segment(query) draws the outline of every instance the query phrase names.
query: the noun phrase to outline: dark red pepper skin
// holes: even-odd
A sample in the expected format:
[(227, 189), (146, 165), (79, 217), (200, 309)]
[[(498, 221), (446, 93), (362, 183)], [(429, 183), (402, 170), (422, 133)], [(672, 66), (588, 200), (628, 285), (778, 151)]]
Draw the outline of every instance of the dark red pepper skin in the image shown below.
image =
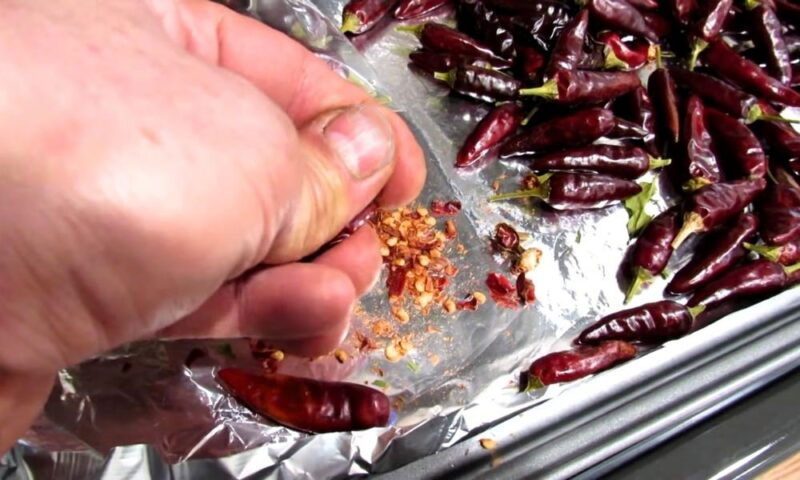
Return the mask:
[(528, 81), (536, 82), (540, 82), (543, 70), (547, 61), (546, 57), (538, 48), (525, 46), (517, 46), (516, 71), (518, 78)]
[(713, 150), (711, 134), (708, 130), (705, 115), (705, 107), (698, 96), (694, 95), (689, 98), (687, 103), (681, 143), (681, 155), (684, 159), (684, 167), (690, 181), (708, 184), (720, 182), (722, 178), (719, 164)]
[(596, 346), (585, 346), (566, 351), (556, 352), (544, 356), (534, 361), (530, 366), (528, 372), (530, 382), (539, 382), (543, 385), (547, 385), (575, 380), (609, 368), (614, 365), (633, 358), (636, 354), (636, 347), (629, 343), (621, 341), (608, 341)]
[(665, 17), (656, 12), (648, 11), (643, 11), (641, 13), (645, 22), (652, 31), (661, 39), (665, 41), (670, 38), (672, 38), (675, 32), (673, 28), (673, 24)]
[(676, 295), (690, 292), (708, 283), (726, 271), (747, 255), (747, 251), (742, 246), (743, 242), (749, 239), (755, 234), (758, 224), (757, 217), (749, 212), (741, 215), (733, 222), (729, 228), (708, 239), (689, 263), (678, 271), (666, 287), (666, 291), (671, 294)]
[(790, 185), (778, 183), (770, 186), (757, 203), (757, 210), (760, 222), (760, 234), (765, 243), (772, 245), (783, 245), (795, 239), (800, 237), (800, 190)]
[(767, 61), (769, 73), (776, 79), (785, 85), (790, 83), (792, 76), (792, 69), (789, 49), (784, 38), (781, 23), (772, 7), (762, 2), (747, 13), (750, 22), (753, 41), (765, 57)]
[(712, 108), (708, 108), (705, 112), (705, 118), (715, 138), (715, 143), (719, 146), (720, 150), (727, 153), (726, 158), (730, 160), (737, 172), (747, 178), (761, 178), (766, 175), (768, 167), (768, 160), (759, 140), (751, 130), (740, 120)]
[(408, 20), (420, 17), (432, 12), (449, 3), (451, 0), (401, 0), (393, 12), (394, 17), (399, 20)]
[(679, 102), (676, 87), (670, 71), (660, 67), (652, 73), (648, 80), (648, 92), (653, 104), (656, 115), (657, 135), (662, 138), (656, 141), (662, 153), (666, 150), (664, 144), (668, 147), (677, 144), (680, 139), (680, 119)]
[(348, 18), (358, 19), (356, 23), (346, 29), (346, 33), (350, 33), (356, 35), (364, 33), (372, 28), (389, 13), (397, 0), (351, 0), (343, 7), (343, 29), (348, 26)]
[(708, 42), (712, 42), (718, 38), (726, 18), (733, 4), (733, 0), (701, 0), (700, 13), (697, 19), (692, 25), (693, 32), (699, 37)]
[(648, 344), (657, 344), (680, 337), (691, 330), (693, 323), (693, 317), (687, 308), (682, 304), (668, 300), (663, 300), (616, 312), (602, 318), (582, 331), (574, 343), (581, 345), (590, 345), (611, 340), (620, 340), (630, 342)]
[(640, 86), (615, 100), (613, 109), (617, 116), (636, 123), (641, 129), (647, 133), (642, 139), (645, 149), (652, 155), (656, 156), (660, 153), (656, 147), (655, 138), (656, 124), (653, 105), (647, 91), (643, 86)]
[(420, 41), (423, 47), (433, 51), (475, 58), (483, 58), (494, 61), (504, 61), (504, 59), (493, 52), (490, 47), (457, 30), (441, 24), (429, 22), (422, 27), (419, 34)]
[(641, 191), (641, 186), (635, 182), (606, 175), (572, 172), (554, 172), (547, 182), (548, 187), (548, 194), (545, 200), (547, 204), (553, 208), (561, 210), (575, 210), (603, 208), (611, 204), (637, 194)]
[(589, 22), (589, 13), (588, 9), (582, 9), (564, 28), (555, 43), (551, 53), (549, 62), (545, 72), (545, 78), (552, 78), (558, 70), (569, 70), (577, 67), (585, 55), (584, 48)]
[(689, 300), (687, 304), (690, 308), (701, 305), (709, 309), (733, 300), (776, 293), (788, 284), (788, 277), (784, 270), (783, 266), (765, 259), (759, 259), (731, 269), (726, 273), (698, 290)]
[(510, 102), (497, 106), (482, 119), (467, 138), (458, 153), (456, 160), (456, 167), (467, 167), (472, 165), (478, 160), (490, 149), (498, 145), (516, 131), (524, 117), (524, 111), (520, 105)]
[(503, 68), (504, 65), (498, 65), (486, 59), (465, 57), (451, 54), (433, 52), (422, 50), (413, 52), (409, 55), (410, 65), (417, 68), (430, 75), (432, 75), (437, 72), (447, 72), (461, 65), (465, 65), (483, 68)]
[(278, 374), (254, 374), (235, 368), (224, 368), (218, 372), (218, 376), (230, 392), (250, 409), (273, 420), (278, 423), (295, 429), (317, 433), (359, 430), (388, 425), (391, 409), (388, 397), (378, 390), (361, 385), (341, 382), (330, 382)]
[(741, 90), (726, 82), (709, 75), (678, 68), (669, 68), (670, 74), (678, 84), (703, 98), (704, 102), (713, 104), (726, 112), (739, 118), (747, 118), (750, 111), (757, 103), (757, 99)]
[(556, 73), (554, 78), (557, 85), (557, 96), (554, 100), (561, 104), (597, 104), (616, 98), (641, 86), (641, 82), (635, 72), (600, 72), (580, 70), (561, 70)]
[[(790, 126), (784, 123), (772, 122), (759, 122), (756, 126), (761, 134), (767, 139), (767, 144), (770, 149), (770, 154), (775, 157), (778, 157), (788, 162), (790, 167), (795, 164), (794, 172), (800, 176), (800, 134)], [(778, 113), (768, 105), (762, 103), (762, 108), (765, 113), (769, 115), (774, 115)]]
[(671, 244), (680, 228), (681, 212), (680, 208), (674, 207), (661, 213), (648, 224), (634, 243), (631, 267), (635, 270), (640, 268), (652, 276), (660, 274), (666, 266), (673, 252)]
[(650, 157), (642, 148), (626, 145), (619, 146), (613, 145), (591, 145), (582, 147), (577, 147), (531, 158), (528, 163), (531, 169), (544, 171), (557, 170), (579, 170), (612, 175), (627, 179), (634, 179), (640, 177), (650, 169)]
[(615, 123), (613, 112), (602, 108), (589, 108), (572, 113), (565, 116), (554, 118), (534, 126), (511, 137), (500, 149), (501, 158), (539, 153), (544, 151), (576, 145), (583, 145), (591, 142), (611, 131)]
[(790, 0), (774, 0), (776, 10), (780, 19), (788, 24), (792, 24), (792, 22), (800, 23), (800, 5)]
[(684, 25), (688, 25), (696, 12), (698, 7), (697, 0), (671, 0), (671, 7), (674, 18), (680, 23)]
[(461, 65), (451, 71), (452, 77), (451, 89), (460, 94), (478, 100), (492, 103), (498, 101), (511, 100), (517, 97), (520, 88), (521, 82), (510, 76), (491, 69)]
[(642, 36), (654, 42), (658, 42), (660, 37), (652, 30), (640, 12), (626, 0), (589, 0), (588, 5), (593, 18), (603, 24), (609, 27), (617, 30)]
[[(506, 18), (512, 26), (514, 37), (520, 43), (533, 45), (545, 52), (549, 52), (563, 29), (573, 16), (572, 9), (564, 2), (535, 0), (531, 2), (513, 2), (524, 7), (522, 11), (510, 11), (514, 14)], [(489, 3), (498, 3), (493, 1)]]
[(800, 94), (767, 74), (753, 62), (744, 58), (722, 41), (710, 42), (708, 49), (703, 51), (702, 58), (708, 66), (723, 77), (766, 100), (792, 106), (800, 106)]
[(458, 2), (457, 19), (459, 29), (489, 46), (498, 56), (508, 59), (513, 59), (516, 55), (516, 44), (512, 32), (513, 26), (510, 21), (505, 20), (500, 17), (481, 0), (462, 0)]

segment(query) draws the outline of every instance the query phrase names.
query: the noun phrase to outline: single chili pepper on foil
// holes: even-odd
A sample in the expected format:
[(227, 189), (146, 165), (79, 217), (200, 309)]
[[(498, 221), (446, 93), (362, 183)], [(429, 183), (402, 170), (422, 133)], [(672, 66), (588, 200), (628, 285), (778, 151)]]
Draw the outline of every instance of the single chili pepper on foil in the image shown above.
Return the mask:
[(634, 179), (639, 177), (650, 170), (660, 168), (669, 164), (671, 160), (652, 157), (639, 147), (624, 145), (590, 145), (582, 147), (576, 147), (532, 158), (528, 161), (528, 165), (534, 170), (569, 170), (588, 171), (611, 175), (626, 179)]
[(710, 42), (708, 47), (703, 53), (703, 59), (709, 67), (723, 77), (746, 90), (758, 95), (765, 100), (792, 106), (800, 106), (800, 93), (794, 91), (790, 87), (771, 77), (753, 62), (744, 58), (722, 41)]
[(783, 245), (792, 240), (800, 237), (800, 189), (781, 183), (770, 185), (770, 186), (757, 202), (757, 212), (759, 216), (760, 224), (759, 232), (763, 240), (770, 245)]
[(671, 0), (670, 4), (673, 16), (679, 23), (685, 26), (688, 26), (698, 8), (697, 0)]
[(644, 42), (638, 42), (630, 45), (625, 43), (617, 33), (606, 31), (601, 33), (597, 36), (597, 40), (603, 45), (603, 69), (635, 70), (656, 58), (658, 47), (654, 45)]
[(800, 22), (800, 5), (790, 0), (774, 0), (776, 11), (780, 19), (788, 24), (792, 24), (792, 22)]
[(560, 104), (575, 104), (602, 103), (620, 96), (637, 88), (641, 83), (635, 72), (598, 72), (572, 69), (574, 70), (558, 70), (552, 78), (539, 87), (525, 88), (519, 90), (519, 96), (536, 96), (555, 101)]
[(540, 198), (551, 207), (560, 210), (578, 210), (603, 208), (611, 204), (637, 194), (641, 191), (641, 186), (635, 182), (611, 176), (598, 174), (573, 172), (553, 172), (538, 177), (538, 184), (535, 188), (516, 191), (500, 194), (489, 198), (490, 202), (522, 198)]
[(348, 33), (356, 35), (364, 33), (372, 28), (381, 20), (386, 16), (395, 4), (397, 0), (350, 0), (343, 8), (343, 14), (342, 24), (340, 30), (344, 33)]
[(725, 222), (743, 210), (766, 186), (765, 178), (759, 178), (726, 182), (721, 182), (709, 185), (693, 193), (685, 202), (685, 213), (682, 227), (672, 244), (675, 250), (687, 238), (694, 233), (698, 233), (708, 231)]
[(587, 5), (593, 18), (608, 27), (617, 30), (642, 36), (654, 42), (658, 42), (660, 37), (652, 30), (640, 12), (626, 0), (578, 0), (578, 5)]
[(361, 430), (381, 426), (385, 426), (389, 423), (391, 409), (388, 397), (378, 390), (361, 385), (351, 383), (322, 381), (279, 374), (253, 374), (237, 368), (225, 368), (218, 371), (218, 376), (233, 395), (250, 409), (283, 425), (300, 430), (318, 433), (341, 431)]
[(719, 37), (726, 18), (733, 4), (733, 0), (703, 0), (698, 9), (699, 16), (691, 25), (691, 30), (695, 37), (692, 44), (692, 48), (688, 62), (689, 66), (689, 70), (693, 70), (696, 64), (699, 54), (705, 50), (710, 43), (717, 41)]
[(396, 7), (393, 14), (396, 19), (403, 21), (421, 17), (438, 9), (449, 3), (451, 0), (401, 0)]
[(642, 139), (645, 149), (652, 155), (658, 155), (658, 151), (655, 144), (655, 131), (656, 131), (653, 105), (649, 96), (644, 86), (640, 86), (615, 100), (613, 109), (617, 116), (633, 122), (648, 134)]
[(597, 107), (577, 111), (564, 116), (552, 118), (545, 122), (537, 124), (515, 135), (502, 145), (499, 151), (501, 158), (539, 153), (543, 151), (590, 143), (614, 129), (615, 121), (612, 111)]
[(434, 72), (434, 78), (448, 84), (452, 90), (462, 95), (479, 100), (492, 103), (498, 101), (511, 100), (517, 97), (520, 90), (521, 82), (511, 76), (495, 70), (463, 65), (458, 66), (447, 72)]
[(491, 242), (494, 250), (501, 253), (509, 253), (515, 255), (521, 255), (524, 250), (521, 246), (519, 233), (510, 225), (506, 223), (498, 223), (495, 227), (495, 232)]
[(785, 265), (789, 265), (800, 262), (800, 237), (782, 245), (775, 246), (746, 243), (742, 245), (748, 250), (756, 253), (767, 260)]
[(636, 347), (628, 342), (620, 341), (608, 341), (595, 346), (581, 346), (570, 350), (551, 353), (536, 360), (531, 364), (528, 370), (528, 389), (540, 388), (545, 385), (570, 381), (610, 368), (614, 365), (633, 358), (637, 352)]
[(659, 67), (650, 76), (648, 80), (648, 92), (653, 103), (657, 128), (657, 144), (661, 152), (668, 150), (670, 146), (677, 144), (680, 139), (681, 128), (679, 104), (675, 83), (669, 70)]
[(507, 59), (513, 59), (516, 55), (516, 44), (512, 32), (513, 26), (510, 21), (499, 16), (481, 0), (462, 0), (458, 2), (457, 17), (458, 29), (489, 46), (497, 55)]
[(666, 341), (678, 338), (689, 332), (692, 327), (694, 318), (702, 312), (704, 307), (688, 308), (681, 304), (670, 300), (665, 300), (645, 304), (632, 308), (619, 311), (604, 317), (582, 331), (575, 341), (576, 344), (583, 345), (597, 344), (604, 341), (619, 340), (628, 342), (648, 344), (659, 344)]
[(721, 170), (712, 147), (712, 138), (707, 126), (704, 105), (698, 96), (694, 95), (688, 99), (680, 146), (680, 153), (684, 160), (684, 167), (689, 179), (684, 185), (684, 190), (693, 191), (709, 184), (721, 181)]
[(551, 52), (549, 62), (546, 68), (545, 75), (548, 78), (552, 78), (558, 70), (569, 70), (577, 67), (585, 55), (584, 48), (589, 22), (589, 11), (583, 8), (564, 28), (555, 43)]
[(625, 304), (640, 292), (641, 288), (664, 270), (673, 252), (672, 243), (679, 230), (681, 211), (679, 207), (673, 207), (661, 213), (646, 226), (634, 244), (631, 265), (633, 277), (626, 295)]
[(442, 24), (432, 22), (428, 22), (421, 25), (397, 27), (397, 30), (412, 33), (418, 36), (423, 47), (432, 51), (476, 58), (484, 58), (496, 62), (503, 62), (508, 66), (510, 63), (492, 51), (490, 47), (464, 33)]
[(521, 106), (512, 102), (497, 106), (483, 118), (469, 135), (457, 154), (455, 167), (467, 167), (472, 165), (483, 156), (487, 151), (503, 142), (507, 138), (516, 131), (525, 116)]
[(762, 258), (739, 266), (732, 269), (720, 277), (701, 288), (690, 298), (687, 304), (689, 307), (702, 306), (709, 309), (728, 301), (772, 294), (777, 292), (790, 285), (795, 281), (794, 275), (800, 268), (800, 264), (784, 266)]
[(766, 175), (768, 167), (767, 157), (758, 139), (752, 131), (741, 121), (713, 108), (707, 108), (705, 112), (705, 117), (720, 150), (726, 153), (725, 157), (734, 165), (736, 170), (747, 178), (760, 178)]
[(462, 205), (460, 201), (454, 200), (446, 201), (438, 199), (431, 200), (430, 206), (431, 214), (435, 216), (450, 216), (458, 214), (461, 211)]
[(409, 55), (410, 65), (419, 69), (432, 76), (436, 72), (444, 72), (449, 71), (460, 65), (464, 65), (489, 69), (493, 68), (498, 69), (503, 68), (503, 66), (495, 64), (488, 60), (475, 57), (467, 57), (450, 54), (422, 50), (413, 52)]
[(674, 295), (687, 293), (700, 287), (718, 277), (737, 263), (747, 255), (747, 251), (742, 247), (744, 242), (755, 234), (758, 224), (757, 217), (749, 213), (745, 213), (736, 218), (728, 228), (705, 240), (702, 246), (688, 264), (679, 270), (667, 285), (666, 291)]
[(746, 0), (745, 4), (748, 11), (748, 16), (753, 41), (765, 57), (768, 65), (769, 72), (772, 76), (783, 84), (787, 84), (791, 81), (792, 69), (789, 49), (784, 38), (782, 26), (770, 2), (762, 0)]
[(517, 46), (516, 71), (518, 78), (529, 81), (540, 81), (543, 68), (547, 62), (546, 56), (538, 49), (534, 47), (522, 46)]

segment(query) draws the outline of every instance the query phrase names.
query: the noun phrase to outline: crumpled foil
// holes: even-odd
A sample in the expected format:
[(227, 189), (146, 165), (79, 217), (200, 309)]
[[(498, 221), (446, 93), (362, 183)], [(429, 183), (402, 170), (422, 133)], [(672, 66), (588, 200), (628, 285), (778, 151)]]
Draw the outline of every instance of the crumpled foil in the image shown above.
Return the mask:
[[(338, 32), (343, 1), (263, 0), (250, 5), (248, 13), (302, 42), (342, 75), (362, 86), (405, 116), (426, 152), (429, 180), (419, 201), (423, 206), (433, 199), (460, 199), (465, 208), (456, 219), (465, 254), (449, 253), (460, 270), (450, 291), (456, 298), (474, 290), (486, 291), (484, 280), (488, 272), (508, 273), (508, 265), (490, 251), (488, 239), (498, 221), (508, 222), (531, 235), (523, 246), (542, 249), (541, 264), (527, 276), (536, 284), (536, 304), (517, 311), (500, 309), (490, 300), (476, 312), (413, 314), (410, 323), (396, 326), (400, 334), (414, 333), (414, 350), (397, 364), (386, 361), (380, 349), (364, 356), (352, 350), (353, 360), (342, 365), (330, 357), (313, 360), (289, 358), (279, 365), (282, 372), (313, 377), (371, 383), (376, 380), (375, 365), (384, 370), (383, 380), (397, 410), (394, 425), (359, 432), (310, 435), (282, 427), (247, 410), (223, 390), (213, 376), (220, 365), (255, 366), (246, 341), (142, 342), (124, 347), (61, 372), (41, 418), (0, 462), (0, 477), (77, 479), (82, 478), (335, 478), (388, 471), (443, 449), (516, 414), (556, 397), (568, 384), (519, 394), (519, 374), (538, 354), (566, 347), (576, 333), (600, 316), (621, 308), (625, 281), (620, 265), (631, 243), (626, 230), (627, 213), (621, 205), (586, 213), (553, 212), (522, 203), (487, 203), (496, 180), (504, 191), (519, 188), (519, 179), (526, 169), (516, 162), (495, 162), (474, 173), (456, 172), (452, 164), (461, 142), (490, 107), (450, 96), (445, 88), (407, 70), (407, 54), (419, 44), (412, 34), (397, 32), (389, 21), (351, 42)], [(368, 333), (367, 323), (379, 316), (391, 320), (383, 283), (363, 299), (352, 328)], [(667, 208), (672, 194), (667, 183), (660, 181), (659, 193), (647, 208), (652, 215)], [(634, 301), (641, 304), (659, 299), (666, 280), (658, 279)], [(209, 353), (184, 366), (188, 353), (199, 346)], [(674, 271), (689, 259), (679, 253), (667, 269)], [(438, 18), (446, 22), (453, 12), (443, 11)], [(431, 326), (441, 334), (425, 333)]]

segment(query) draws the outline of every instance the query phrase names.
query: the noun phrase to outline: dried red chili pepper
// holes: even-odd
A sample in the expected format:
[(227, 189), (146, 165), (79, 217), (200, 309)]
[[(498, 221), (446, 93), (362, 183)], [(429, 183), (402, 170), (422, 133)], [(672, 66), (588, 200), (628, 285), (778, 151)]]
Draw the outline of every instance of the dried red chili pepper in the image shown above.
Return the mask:
[(535, 81), (540, 81), (542, 72), (547, 60), (544, 54), (538, 48), (523, 46), (517, 46), (516, 70), (517, 75), (524, 80)]
[(460, 311), (465, 310), (472, 311), (476, 311), (478, 308), (479, 302), (477, 298), (474, 294), (468, 294), (466, 298), (462, 300), (456, 302), (456, 309)]
[(518, 232), (510, 225), (506, 223), (500, 223), (495, 226), (495, 232), (492, 241), (493, 248), (499, 252), (506, 252), (514, 254), (521, 254), (523, 250), (520, 244), (520, 238)]
[(698, 290), (689, 300), (687, 304), (689, 307), (702, 306), (709, 309), (728, 301), (772, 294), (777, 292), (789, 285), (795, 277), (789, 277), (800, 269), (800, 264), (789, 266), (783, 266), (765, 259), (758, 259), (735, 268)]
[(457, 154), (455, 167), (470, 167), (487, 153), (492, 148), (500, 144), (516, 131), (525, 116), (521, 106), (512, 102), (498, 105), (481, 120), (467, 138)]
[(431, 209), (431, 213), (436, 216), (449, 216), (458, 214), (461, 210), (462, 206), (461, 202), (456, 200), (448, 201), (446, 202), (442, 200), (432, 200), (430, 205)]
[(724, 113), (709, 107), (705, 112), (707, 122), (711, 129), (719, 149), (727, 154), (726, 156), (735, 166), (736, 171), (747, 178), (760, 178), (766, 176), (768, 165), (767, 157), (758, 139), (744, 123)]
[(408, 20), (420, 17), (432, 12), (448, 4), (451, 0), (401, 0), (398, 4), (393, 13), (395, 18), (399, 20)]
[(622, 341), (608, 341), (595, 346), (583, 346), (570, 350), (551, 353), (536, 360), (531, 364), (528, 370), (529, 380), (529, 389), (547, 385), (575, 380), (611, 367), (634, 357), (637, 351), (635, 345)]
[(474, 57), (467, 57), (450, 54), (433, 52), (423, 50), (414, 52), (409, 55), (410, 65), (432, 76), (436, 72), (450, 71), (460, 65), (465, 65), (483, 68), (493, 68), (500, 69), (505, 67), (494, 64), (490, 61), (485, 59)]
[(678, 271), (666, 287), (666, 291), (672, 294), (680, 294), (687, 293), (706, 284), (726, 271), (747, 255), (746, 251), (742, 246), (745, 241), (753, 236), (759, 223), (754, 214), (746, 213), (739, 216), (732, 222), (730, 227), (707, 239), (689, 263)]
[(609, 27), (617, 30), (642, 36), (654, 42), (658, 42), (660, 37), (652, 30), (639, 11), (626, 0), (580, 0), (578, 4), (587, 4), (592, 16), (592, 18)]
[(783, 84), (787, 84), (791, 81), (792, 73), (790, 51), (784, 38), (782, 25), (769, 1), (749, 0), (745, 2), (748, 12), (748, 17), (753, 40), (757, 47), (765, 56), (770, 74)]
[(499, 305), (505, 308), (514, 309), (519, 308), (519, 301), (517, 297), (517, 291), (514, 285), (503, 275), (496, 273), (489, 273), (486, 280), (486, 284), (493, 300)]
[(499, 153), (502, 158), (538, 153), (553, 149), (586, 144), (591, 142), (611, 131), (615, 124), (614, 114), (610, 110), (601, 108), (590, 108), (581, 110), (537, 124), (515, 135), (502, 145)]
[(800, 94), (770, 76), (755, 64), (740, 55), (722, 41), (716, 41), (709, 44), (702, 57), (709, 67), (726, 79), (755, 94), (770, 101), (792, 106), (800, 106)]
[(748, 250), (756, 253), (767, 260), (785, 265), (791, 265), (800, 262), (800, 237), (782, 245), (775, 246), (745, 243), (742, 245)]
[(627, 292), (625, 302), (629, 302), (640, 291), (643, 286), (651, 281), (653, 277), (661, 273), (666, 266), (673, 252), (671, 244), (678, 232), (681, 215), (680, 207), (673, 207), (661, 213), (646, 226), (634, 244), (631, 265), (633, 276), (631, 283)]
[(358, 430), (386, 426), (389, 421), (391, 409), (388, 397), (378, 390), (361, 385), (341, 382), (330, 382), (278, 374), (266, 374), (258, 375), (236, 368), (224, 368), (218, 372), (218, 376), (233, 395), (250, 409), (273, 420), (278, 423), (295, 429), (317, 433)]
[[(512, 16), (506, 17), (511, 25), (514, 36), (518, 43), (532, 45), (548, 53), (563, 29), (573, 16), (572, 8), (568, 3), (545, 0), (538, 0), (521, 2), (507, 2), (491, 0), (487, 2), (493, 7), (507, 11)], [(508, 8), (513, 3), (515, 8)]]
[(574, 70), (558, 70), (552, 78), (539, 87), (525, 88), (519, 90), (519, 96), (536, 96), (551, 100), (561, 104), (581, 104), (602, 103), (620, 96), (635, 89), (642, 84), (635, 72), (598, 72), (572, 69)]
[(629, 45), (624, 42), (617, 33), (606, 31), (599, 34), (597, 38), (599, 42), (603, 45), (604, 55), (604, 62), (603, 67), (606, 69), (611, 69), (634, 70), (655, 59), (657, 47), (644, 42), (640, 42)]
[(466, 34), (442, 24), (429, 22), (418, 26), (402, 27), (397, 27), (398, 30), (412, 33), (418, 36), (423, 47), (432, 51), (457, 55), (474, 58), (484, 58), (496, 62), (509, 62), (495, 53), (491, 48)]
[(342, 33), (348, 33), (357, 35), (366, 32), (372, 28), (381, 20), (382, 20), (395, 4), (397, 0), (351, 0), (343, 7), (343, 17), (341, 29)]
[(676, 302), (668, 300), (663, 300), (616, 312), (602, 318), (582, 331), (574, 343), (581, 345), (591, 345), (606, 341), (617, 340), (647, 344), (657, 344), (680, 337), (690, 331), (695, 317), (702, 311), (702, 307), (690, 309)]
[(553, 208), (561, 210), (574, 210), (603, 208), (611, 204), (637, 194), (641, 191), (641, 186), (635, 182), (606, 175), (572, 172), (554, 172), (539, 177), (539, 184), (536, 188), (516, 191), (497, 195), (490, 198), (490, 202), (522, 198), (540, 198)]
[(795, 239), (800, 237), (800, 190), (791, 185), (780, 183), (770, 186), (757, 202), (757, 210), (760, 222), (760, 235), (765, 242), (771, 245), (783, 245)]
[(641, 86), (615, 100), (613, 109), (617, 116), (632, 121), (644, 131), (648, 133), (642, 139), (645, 148), (651, 155), (658, 156), (659, 154), (655, 144), (655, 131), (656, 131), (653, 105), (649, 96), (645, 88)]
[(707, 48), (709, 43), (717, 41), (722, 30), (723, 25), (733, 4), (733, 0), (707, 0), (700, 4), (698, 18), (692, 23), (691, 27), (692, 32), (696, 37), (693, 42), (692, 49), (689, 60), (689, 69), (693, 71), (699, 54)]
[(678, 143), (680, 139), (680, 121), (679, 102), (674, 81), (670, 71), (659, 66), (650, 76), (648, 80), (648, 92), (653, 104), (656, 113), (655, 120), (657, 127), (656, 134), (657, 144), (660, 152), (668, 151), (669, 147)]
[(558, 70), (569, 70), (577, 67), (585, 55), (584, 50), (585, 40), (589, 22), (589, 11), (583, 8), (564, 28), (555, 43), (551, 53), (549, 62), (545, 72), (546, 78), (552, 78)]
[(461, 65), (447, 72), (435, 72), (433, 77), (447, 83), (453, 91), (468, 97), (487, 102), (510, 100), (516, 98), (520, 89), (521, 82), (508, 75), (494, 70)]
[(683, 167), (689, 179), (684, 185), (684, 190), (693, 191), (709, 184), (721, 181), (721, 170), (712, 147), (712, 138), (707, 126), (705, 115), (706, 109), (698, 96), (694, 95), (688, 99), (680, 146), (680, 153), (683, 160)]
[(532, 303), (536, 300), (535, 293), (535, 288), (533, 283), (527, 279), (524, 272), (523, 272), (518, 275), (516, 282), (516, 289), (519, 300), (522, 305), (527, 305)]
[(687, 238), (694, 233), (707, 231), (723, 223), (742, 211), (766, 186), (766, 181), (762, 178), (729, 182), (722, 182), (710, 185), (695, 192), (686, 200), (685, 213), (682, 228), (671, 245), (676, 249)]
[(670, 160), (652, 157), (639, 147), (624, 145), (591, 145), (583, 147), (577, 147), (531, 158), (528, 165), (535, 170), (580, 170), (611, 175), (627, 179), (634, 179), (639, 177), (650, 170), (669, 165)]
[(499, 16), (481, 0), (462, 0), (458, 2), (457, 19), (459, 29), (489, 46), (496, 54), (504, 58), (513, 59), (516, 55), (516, 44), (512, 32), (511, 22)]

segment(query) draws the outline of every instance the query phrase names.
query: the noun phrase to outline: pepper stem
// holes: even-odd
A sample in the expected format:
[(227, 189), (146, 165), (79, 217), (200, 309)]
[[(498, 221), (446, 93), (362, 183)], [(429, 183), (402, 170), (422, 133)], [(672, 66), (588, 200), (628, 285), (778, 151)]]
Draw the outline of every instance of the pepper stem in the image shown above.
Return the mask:
[(771, 247), (766, 245), (758, 245), (746, 242), (744, 242), (743, 245), (747, 250), (754, 252), (761, 256), (773, 262), (778, 262), (782, 253), (782, 247), (780, 246)]
[(684, 192), (693, 192), (713, 183), (711, 181), (705, 178), (701, 177), (694, 177), (688, 181), (681, 187)]
[(396, 31), (400, 32), (404, 32), (411, 33), (417, 36), (419, 36), (422, 30), (425, 26), (424, 22), (423, 24), (411, 25), (402, 25), (395, 28)]
[(689, 236), (695, 233), (704, 231), (705, 229), (702, 218), (696, 212), (690, 212), (685, 215), (683, 225), (671, 244), (672, 248), (676, 250)]
[(558, 97), (558, 88), (555, 79), (550, 79), (542, 85), (538, 87), (526, 88), (520, 89), (518, 93), (521, 96), (537, 96), (552, 100), (559, 98)]
[(783, 269), (786, 274), (787, 275), (791, 275), (796, 272), (800, 270), (800, 263), (796, 263), (788, 266), (784, 266)]
[(630, 300), (639, 293), (644, 285), (650, 281), (654, 276), (641, 267), (636, 267), (635, 271), (635, 275), (633, 280), (628, 289), (626, 295), (624, 302), (626, 304), (630, 302)]
[(538, 107), (533, 107), (529, 113), (523, 119), (520, 124), (521, 126), (525, 126), (529, 123), (532, 118), (536, 113), (538, 111)]
[(456, 71), (452, 70), (447, 72), (434, 72), (433, 77), (438, 80), (442, 81), (448, 84), (452, 88), (454, 84), (455, 78), (455, 72)]
[(606, 53), (604, 63), (604, 69), (608, 70), (612, 70), (617, 69), (623, 70), (629, 67), (629, 65), (618, 57), (610, 48), (606, 47)]
[(786, 118), (780, 115), (776, 115), (766, 114), (763, 110), (760, 105), (753, 105), (748, 111), (745, 122), (749, 124), (759, 120), (764, 121), (771, 121), (781, 123), (800, 123), (800, 119), (792, 119)]
[(495, 202), (514, 199), (529, 198), (539, 198), (546, 199), (549, 195), (549, 185), (548, 181), (552, 174), (551, 172), (537, 177), (539, 185), (533, 188), (514, 191), (496, 195), (489, 198), (489, 202)]
[(692, 49), (689, 61), (689, 70), (692, 71), (695, 69), (699, 55), (708, 47), (708, 43), (704, 40), (700, 39), (695, 39)]
[(759, 6), (761, 2), (757, 0), (745, 0), (744, 5), (747, 10), (751, 10)]
[(654, 170), (660, 168), (665, 167), (671, 164), (671, 159), (668, 158), (654, 157), (648, 155), (649, 159), (649, 170)]
[(661, 50), (660, 45), (656, 44), (653, 44), (648, 47), (647, 54), (647, 60), (648, 62), (656, 60), (661, 54)]
[(341, 25), (340, 30), (343, 33), (356, 33), (361, 26), (361, 22), (355, 14), (349, 13), (343, 17), (342, 27)]
[(659, 69), (663, 69), (663, 60), (662, 62), (663, 53), (660, 47), (661, 46), (656, 45), (655, 56), (656, 67)]
[(688, 307), (687, 309), (689, 313), (693, 319), (696, 318), (706, 310), (706, 306), (701, 304), (694, 307)]
[(525, 393), (539, 389), (545, 386), (541, 380), (536, 376), (528, 375), (528, 379), (526, 387), (523, 393)]

